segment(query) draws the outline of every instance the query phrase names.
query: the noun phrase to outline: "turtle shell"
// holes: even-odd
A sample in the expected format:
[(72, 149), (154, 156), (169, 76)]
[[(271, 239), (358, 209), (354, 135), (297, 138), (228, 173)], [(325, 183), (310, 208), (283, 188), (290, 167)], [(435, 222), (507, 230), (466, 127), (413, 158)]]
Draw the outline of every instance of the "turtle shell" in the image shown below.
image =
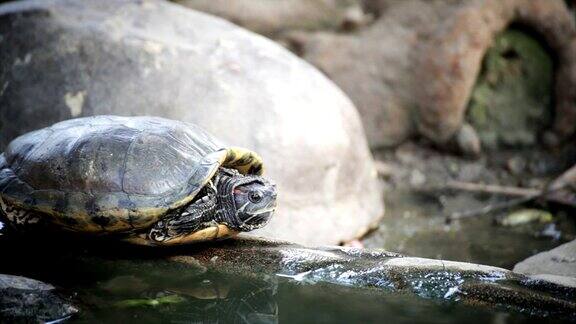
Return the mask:
[(227, 156), (226, 149), (215, 139), (197, 126), (187, 123), (155, 117), (135, 117), (97, 116), (69, 120), (19, 137), (10, 143), (3, 155), (0, 155), (0, 198), (6, 203), (23, 210), (36, 212), (49, 222), (69, 230), (85, 232), (124, 232), (147, 227), (158, 220), (170, 210), (190, 202), (215, 173)]

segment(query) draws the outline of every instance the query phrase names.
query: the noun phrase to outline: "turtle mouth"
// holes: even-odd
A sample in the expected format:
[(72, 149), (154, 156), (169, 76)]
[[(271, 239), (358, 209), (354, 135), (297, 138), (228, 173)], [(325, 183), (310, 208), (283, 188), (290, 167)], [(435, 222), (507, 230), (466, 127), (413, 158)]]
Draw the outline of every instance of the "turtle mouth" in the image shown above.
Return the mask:
[(250, 214), (248, 217), (245, 217), (243, 222), (241, 223), (240, 228), (245, 231), (249, 231), (257, 229), (263, 227), (267, 225), (276, 209), (276, 206), (260, 211), (254, 214)]

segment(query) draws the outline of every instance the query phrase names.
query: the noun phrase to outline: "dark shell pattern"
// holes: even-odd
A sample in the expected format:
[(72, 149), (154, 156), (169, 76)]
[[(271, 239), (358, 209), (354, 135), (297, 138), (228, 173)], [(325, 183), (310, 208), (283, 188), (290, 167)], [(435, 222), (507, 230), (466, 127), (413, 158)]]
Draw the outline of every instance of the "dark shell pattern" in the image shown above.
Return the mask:
[(96, 116), (65, 121), (46, 128), (23, 135), (12, 141), (0, 159), (0, 196), (5, 203), (43, 215), (50, 222), (73, 231), (92, 232), (123, 232), (147, 227), (156, 221), (170, 209), (179, 207), (190, 201), (214, 174), (226, 155), (226, 151), (220, 143), (202, 129), (192, 124), (155, 117), (136, 117)]

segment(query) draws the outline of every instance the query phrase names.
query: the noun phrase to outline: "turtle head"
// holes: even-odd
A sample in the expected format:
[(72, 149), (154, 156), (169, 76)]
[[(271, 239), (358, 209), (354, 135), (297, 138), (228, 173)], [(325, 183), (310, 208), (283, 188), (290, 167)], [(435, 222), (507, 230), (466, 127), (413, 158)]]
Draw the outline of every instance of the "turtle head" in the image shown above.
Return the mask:
[(276, 186), (264, 180), (256, 179), (254, 181), (235, 187), (233, 194), (238, 219), (241, 221), (244, 227), (250, 230), (264, 226), (269, 220), (276, 207), (276, 199), (277, 195)]
[(254, 175), (243, 175), (237, 172), (226, 170), (222, 174), (218, 182), (218, 191), (226, 220), (224, 221), (234, 228), (241, 231), (250, 231), (262, 227), (267, 224), (276, 208), (277, 192), (276, 186), (268, 180), (262, 177)]

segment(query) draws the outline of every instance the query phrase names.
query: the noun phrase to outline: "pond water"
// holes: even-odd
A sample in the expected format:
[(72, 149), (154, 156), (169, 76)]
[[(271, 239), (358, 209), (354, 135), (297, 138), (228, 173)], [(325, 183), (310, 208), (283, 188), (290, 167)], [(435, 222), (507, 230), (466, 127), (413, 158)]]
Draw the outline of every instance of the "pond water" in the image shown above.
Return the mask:
[[(499, 203), (499, 200), (480, 199), (472, 195), (461, 194), (446, 197), (444, 203), (448, 208), (442, 205), (436, 197), (422, 193), (398, 190), (390, 192), (385, 196), (387, 212), (378, 229), (366, 237), (363, 242), (366, 248), (380, 248), (412, 256), (476, 263), (512, 269), (515, 264), (539, 252), (546, 251), (576, 238), (576, 220), (566, 213), (554, 212), (554, 222), (545, 224), (526, 224), (513, 227), (499, 226), (494, 223), (495, 215), (483, 215), (446, 224), (445, 219), (447, 212), (478, 209), (490, 203)], [(496, 213), (496, 217), (506, 215), (509, 211)]]

